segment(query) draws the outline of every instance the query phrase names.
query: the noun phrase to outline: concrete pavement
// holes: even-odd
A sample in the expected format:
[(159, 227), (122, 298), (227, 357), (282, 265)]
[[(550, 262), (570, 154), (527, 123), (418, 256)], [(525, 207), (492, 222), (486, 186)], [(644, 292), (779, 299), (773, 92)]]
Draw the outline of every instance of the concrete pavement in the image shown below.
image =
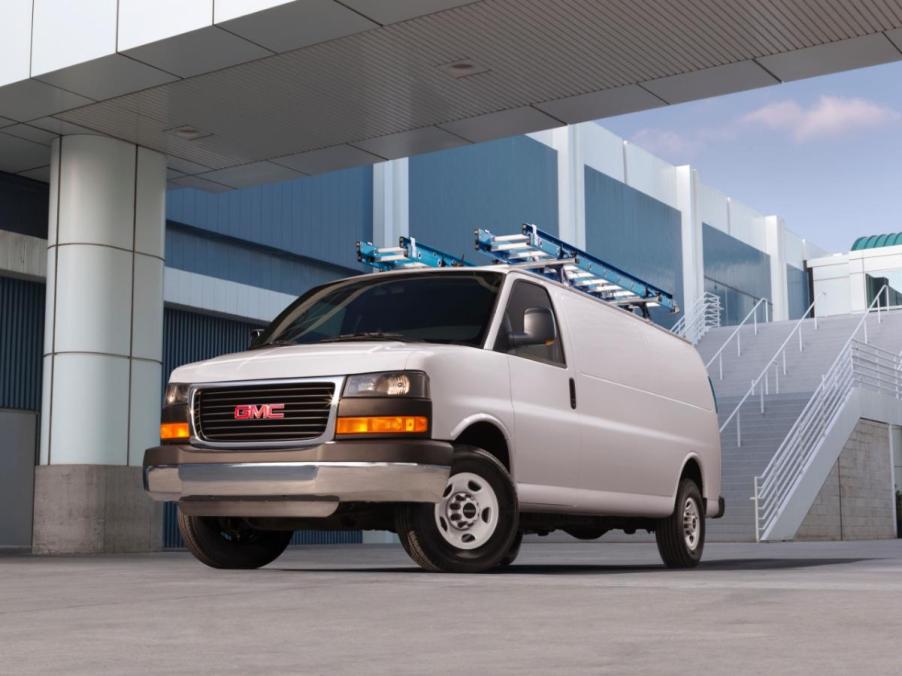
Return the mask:
[(754, 544), (709, 544), (702, 569), (672, 572), (661, 568), (654, 545), (610, 543), (527, 543), (517, 563), (505, 573), (470, 576), (438, 575), (417, 571), (396, 545), (318, 546), (292, 549), (265, 570), (243, 572), (210, 570), (183, 553), (143, 555), (51, 558), (7, 556), (0, 558), (0, 673), (21, 674), (167, 673), (434, 674), (756, 674), (902, 674), (902, 540), (873, 542)]

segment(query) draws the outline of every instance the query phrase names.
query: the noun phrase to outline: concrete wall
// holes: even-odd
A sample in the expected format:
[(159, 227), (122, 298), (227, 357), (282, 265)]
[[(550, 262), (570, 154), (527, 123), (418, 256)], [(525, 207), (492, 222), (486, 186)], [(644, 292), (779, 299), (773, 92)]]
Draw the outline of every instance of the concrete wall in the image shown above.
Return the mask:
[(860, 420), (835, 464), (797, 534), (798, 540), (847, 540), (892, 538), (896, 536), (893, 492), (893, 461), (890, 445), (889, 425), (867, 420)]

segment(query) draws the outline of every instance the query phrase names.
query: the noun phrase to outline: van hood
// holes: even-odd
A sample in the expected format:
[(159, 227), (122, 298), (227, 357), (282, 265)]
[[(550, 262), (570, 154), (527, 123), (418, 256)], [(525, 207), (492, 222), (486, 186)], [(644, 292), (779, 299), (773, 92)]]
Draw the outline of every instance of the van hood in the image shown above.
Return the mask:
[(329, 343), (318, 345), (277, 346), (221, 356), (205, 361), (185, 365), (174, 370), (170, 378), (170, 382), (189, 383), (202, 383), (249, 380), (320, 377), (405, 369), (411, 354), (448, 346), (440, 346), (429, 344), (414, 344), (392, 341), (357, 341), (345, 343)]

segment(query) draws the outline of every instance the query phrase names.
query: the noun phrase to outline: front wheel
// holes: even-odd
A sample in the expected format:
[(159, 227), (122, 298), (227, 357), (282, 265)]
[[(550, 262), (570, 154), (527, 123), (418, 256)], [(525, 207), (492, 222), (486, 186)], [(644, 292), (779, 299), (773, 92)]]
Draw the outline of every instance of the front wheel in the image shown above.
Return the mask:
[(265, 531), (252, 528), (241, 518), (230, 518), (189, 516), (178, 510), (178, 525), (187, 548), (199, 561), (213, 568), (228, 569), (252, 569), (261, 567), (273, 561), (284, 552), (290, 541), (293, 531)]
[(483, 450), (473, 448), (455, 452), (451, 473), (441, 498), (437, 504), (410, 504), (399, 507), (397, 518), (397, 530), (405, 550), (423, 569), (437, 572), (477, 573), (501, 566), (511, 551), (518, 532), (518, 507), (515, 488), (508, 471), (498, 460)]
[(670, 568), (692, 568), (699, 564), (703, 552), (705, 536), (705, 514), (700, 490), (692, 479), (684, 479), (680, 482), (674, 511), (672, 515), (664, 519), (659, 520), (656, 526), (656, 539), (659, 552), (666, 566)]

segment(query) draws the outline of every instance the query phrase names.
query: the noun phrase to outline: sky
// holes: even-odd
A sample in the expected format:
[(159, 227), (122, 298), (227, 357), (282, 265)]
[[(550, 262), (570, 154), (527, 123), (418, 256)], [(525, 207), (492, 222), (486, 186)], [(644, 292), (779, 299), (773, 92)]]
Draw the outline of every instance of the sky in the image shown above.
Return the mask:
[(789, 230), (833, 252), (848, 251), (856, 236), (902, 231), (902, 62), (898, 62), (600, 120), (599, 124), (671, 163), (695, 165), (701, 181), (762, 213), (782, 215)]

